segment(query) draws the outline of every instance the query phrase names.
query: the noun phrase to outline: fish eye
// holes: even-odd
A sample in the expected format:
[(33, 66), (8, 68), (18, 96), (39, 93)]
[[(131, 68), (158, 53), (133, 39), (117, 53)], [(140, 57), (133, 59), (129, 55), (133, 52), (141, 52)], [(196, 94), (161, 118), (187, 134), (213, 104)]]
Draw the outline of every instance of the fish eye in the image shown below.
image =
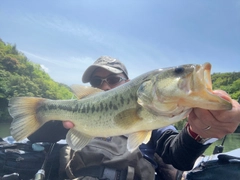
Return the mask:
[(180, 74), (184, 72), (184, 67), (178, 67), (177, 68), (176, 67), (174, 71), (176, 74)]

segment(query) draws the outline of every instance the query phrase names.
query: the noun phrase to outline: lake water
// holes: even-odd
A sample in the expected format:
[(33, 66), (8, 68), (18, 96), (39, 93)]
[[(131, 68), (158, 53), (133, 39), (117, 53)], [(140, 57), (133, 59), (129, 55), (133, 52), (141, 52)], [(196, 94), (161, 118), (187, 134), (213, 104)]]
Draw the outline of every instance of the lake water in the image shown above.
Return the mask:
[(0, 123), (0, 137), (5, 137), (10, 135), (10, 131), (9, 130), (10, 124), (6, 123)]
[[(223, 152), (225, 152), (233, 150), (237, 148), (240, 148), (240, 133), (235, 133), (233, 134), (227, 135), (227, 136), (224, 142), (223, 147)], [(10, 124), (4, 123), (0, 123), (0, 137), (5, 137), (10, 135), (10, 133), (9, 128)], [(213, 153), (215, 146), (219, 146), (221, 145), (223, 140), (219, 140), (214, 143), (206, 150), (204, 154), (207, 155), (211, 155)]]
[[(223, 142), (223, 139), (217, 141), (210, 145), (208, 149), (206, 150), (204, 154), (206, 155), (210, 155), (213, 154), (213, 153), (215, 146), (220, 146), (222, 145), (223, 149), (223, 153), (224, 152), (230, 151), (235, 149), (240, 148), (240, 133), (235, 133), (227, 135), (225, 140), (224, 143)], [(222, 144), (223, 143), (223, 146)]]

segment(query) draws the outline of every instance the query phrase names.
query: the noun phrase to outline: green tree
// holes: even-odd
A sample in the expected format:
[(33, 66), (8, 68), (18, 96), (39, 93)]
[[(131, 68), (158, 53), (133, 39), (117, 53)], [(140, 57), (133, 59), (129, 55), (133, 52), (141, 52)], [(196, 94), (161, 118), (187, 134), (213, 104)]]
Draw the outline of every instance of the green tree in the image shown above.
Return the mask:
[(8, 115), (7, 107), (8, 101), (11, 97), (18, 96), (31, 96), (47, 98), (52, 99), (69, 99), (72, 97), (72, 93), (69, 88), (65, 85), (59, 83), (52, 80), (50, 76), (43, 70), (39, 64), (36, 64), (30, 61), (21, 53), (17, 51), (16, 45), (5, 44), (0, 38), (0, 103), (3, 105), (0, 110), (0, 122), (7, 120), (12, 118)]

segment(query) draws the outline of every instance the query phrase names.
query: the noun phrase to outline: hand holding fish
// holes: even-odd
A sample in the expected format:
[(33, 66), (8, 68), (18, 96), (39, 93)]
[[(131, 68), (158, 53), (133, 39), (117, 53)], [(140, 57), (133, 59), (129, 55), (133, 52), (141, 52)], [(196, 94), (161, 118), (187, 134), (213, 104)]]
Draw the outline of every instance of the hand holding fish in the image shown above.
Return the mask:
[(194, 108), (191, 113), (190, 113), (188, 118), (188, 122), (190, 125), (191, 130), (199, 135), (203, 138), (218, 138), (218, 139), (222, 138), (226, 135), (235, 131), (238, 126), (240, 122), (240, 104), (235, 100), (231, 100), (229, 95), (225, 92), (220, 90), (212, 91), (215, 92), (213, 93), (229, 101), (232, 101), (232, 109), (230, 110), (207, 110), (198, 108)]

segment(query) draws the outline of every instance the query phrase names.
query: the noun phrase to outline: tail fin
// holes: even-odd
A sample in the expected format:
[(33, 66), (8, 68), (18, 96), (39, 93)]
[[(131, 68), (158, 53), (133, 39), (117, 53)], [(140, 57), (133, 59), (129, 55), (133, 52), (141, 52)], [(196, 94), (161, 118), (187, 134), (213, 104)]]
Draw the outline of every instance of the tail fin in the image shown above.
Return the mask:
[(37, 119), (36, 110), (40, 103), (44, 100), (43, 98), (25, 97), (15, 97), (9, 100), (9, 114), (12, 116), (13, 120), (11, 124), (10, 129), (11, 134), (16, 141), (18, 141), (22, 140), (27, 137), (33, 133), (42, 126), (43, 122), (42, 122)]

